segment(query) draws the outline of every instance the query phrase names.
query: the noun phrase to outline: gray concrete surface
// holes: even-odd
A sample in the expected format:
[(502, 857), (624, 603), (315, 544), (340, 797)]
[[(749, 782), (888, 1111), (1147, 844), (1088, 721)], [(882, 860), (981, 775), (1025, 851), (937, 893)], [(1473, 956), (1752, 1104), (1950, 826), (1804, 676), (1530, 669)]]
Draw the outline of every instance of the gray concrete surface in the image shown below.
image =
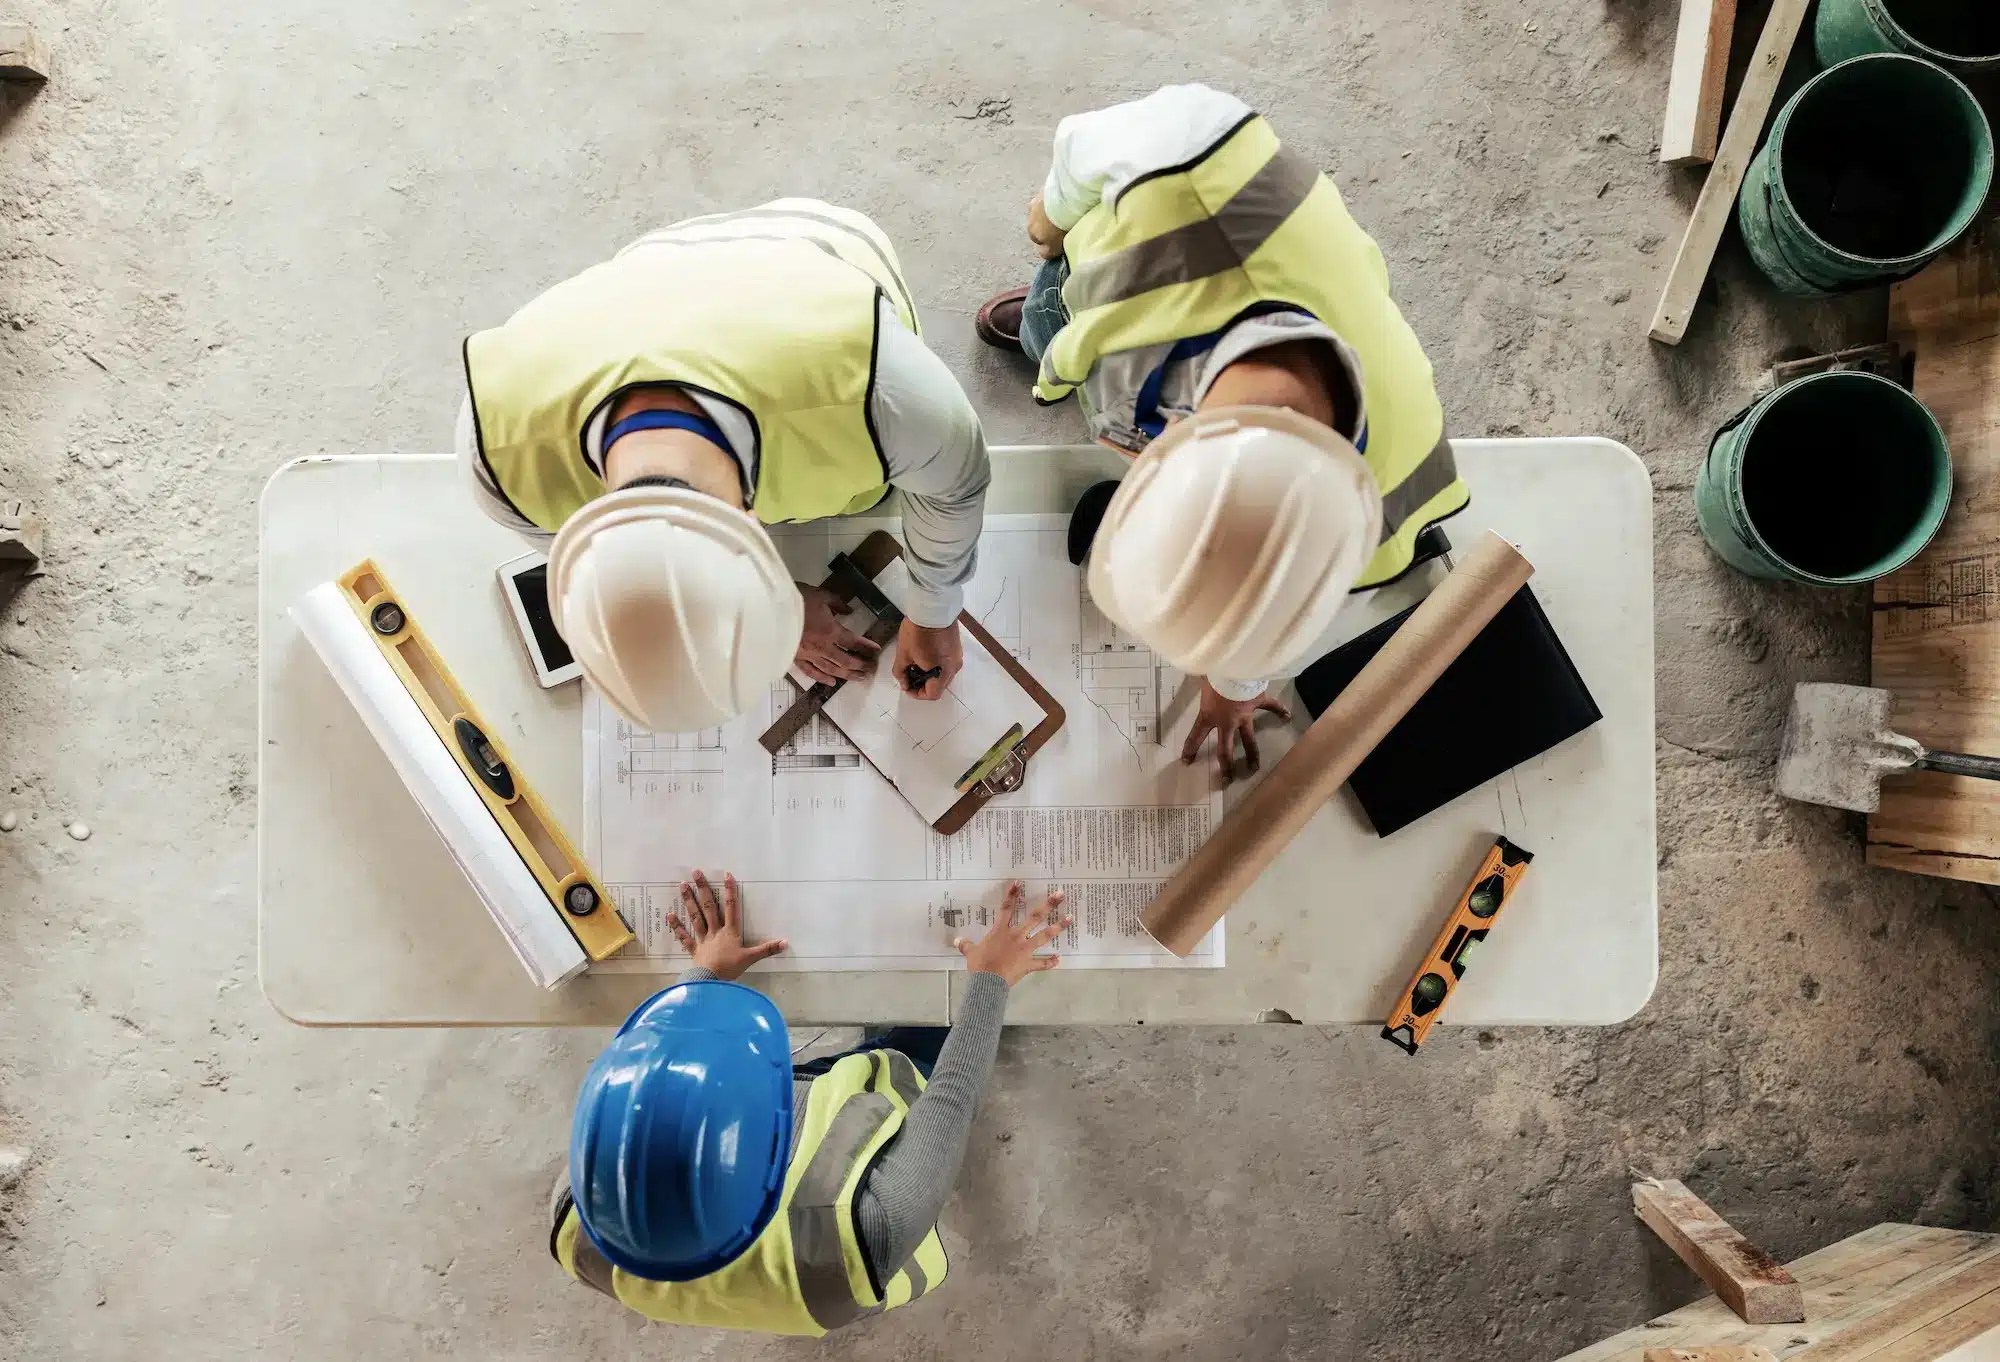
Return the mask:
[[(1824, 308), (1775, 301), (1728, 247), (1716, 291), (1679, 352), (1649, 346), (1644, 325), (1695, 183), (1651, 162), (1674, 18), (1669, 0), (1475, 0), (1421, 7), (1390, 0), (1036, 0), (1032, 3), (404, 3), (22, 0), (56, 49), (56, 80), (37, 96), (6, 91), (0, 150), (0, 485), (45, 511), (51, 571), (0, 618), (0, 789), (22, 826), (0, 837), (0, 1148), (0, 1350), (5, 1358), (1290, 1358), (1548, 1358), (1697, 1294), (1629, 1213), (1628, 1169), (1680, 1175), (1756, 1238), (1787, 1257), (1886, 1218), (1993, 1226), (2000, 921), (1987, 890), (1865, 870), (1849, 817), (1778, 805), (1767, 786), (1783, 696), (1794, 679), (1865, 676), (1863, 598), (1752, 584), (1723, 571), (1698, 543), (1686, 494), (1705, 438), (1773, 358), (1879, 335), (1879, 295)], [(448, 438), (460, 336), (659, 220), (804, 191), (878, 213), (932, 307), (961, 313), (1025, 269), (1020, 214), (1060, 114), (1191, 75), (1238, 89), (1325, 162), (1382, 244), (1460, 433), (1602, 433), (1630, 443), (1653, 469), (1658, 499), (1662, 978), (1638, 1019), (1610, 1030), (1446, 1032), (1415, 1062), (1368, 1035), (1285, 1028), (1012, 1032), (946, 1224), (955, 1278), (935, 1300), (822, 1347), (648, 1329), (557, 1275), (545, 1255), (537, 1208), (594, 1035), (304, 1033), (272, 1014), (254, 980), (253, 504), (263, 478), (292, 455), (439, 448)], [(1067, 430), (958, 336), (945, 337), (1005, 438)]]

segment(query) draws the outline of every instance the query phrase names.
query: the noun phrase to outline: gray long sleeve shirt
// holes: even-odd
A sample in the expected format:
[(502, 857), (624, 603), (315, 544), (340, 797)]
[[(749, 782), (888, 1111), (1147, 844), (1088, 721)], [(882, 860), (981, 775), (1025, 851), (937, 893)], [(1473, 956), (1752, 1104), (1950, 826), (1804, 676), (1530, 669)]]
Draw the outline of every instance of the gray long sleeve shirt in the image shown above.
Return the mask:
[[(858, 1192), (856, 1214), (860, 1244), (877, 1281), (885, 1281), (902, 1268), (938, 1220), (961, 1166), (972, 1118), (992, 1070), (1009, 993), (1008, 985), (996, 974), (971, 973), (961, 1016), (947, 1037), (926, 1088), (910, 1108), (903, 1125), (878, 1156)], [(698, 966), (680, 975), (679, 984), (703, 981), (716, 977)], [(811, 1082), (803, 1079), (795, 1082), (795, 1105), (802, 1112)], [(558, 1181), (551, 1205), (560, 1205), (566, 1186), (566, 1172)], [(792, 1151), (795, 1155), (803, 1125), (794, 1122)]]

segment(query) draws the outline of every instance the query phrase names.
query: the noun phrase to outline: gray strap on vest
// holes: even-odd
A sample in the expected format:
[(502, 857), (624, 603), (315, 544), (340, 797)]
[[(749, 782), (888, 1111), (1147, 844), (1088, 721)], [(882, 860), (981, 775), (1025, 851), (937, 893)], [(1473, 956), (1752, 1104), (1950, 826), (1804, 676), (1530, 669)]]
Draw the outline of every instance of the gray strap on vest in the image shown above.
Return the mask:
[(866, 1308), (856, 1303), (848, 1277), (842, 1245), (842, 1215), (838, 1202), (842, 1188), (866, 1144), (895, 1112), (894, 1103), (880, 1093), (864, 1092), (850, 1096), (841, 1106), (798, 1183), (788, 1211), (797, 1274), (806, 1309), (821, 1328), (832, 1330), (884, 1309), (881, 1304)]
[(1137, 296), (1165, 286), (1199, 280), (1242, 265), (1286, 221), (1318, 183), (1319, 170), (1303, 156), (1282, 147), (1215, 213), (1073, 268), (1063, 294), (1072, 314)]
[(1404, 480), (1383, 497), (1382, 543), (1392, 538), (1405, 522), (1457, 479), (1455, 455), (1448, 439), (1441, 435), (1435, 446)]

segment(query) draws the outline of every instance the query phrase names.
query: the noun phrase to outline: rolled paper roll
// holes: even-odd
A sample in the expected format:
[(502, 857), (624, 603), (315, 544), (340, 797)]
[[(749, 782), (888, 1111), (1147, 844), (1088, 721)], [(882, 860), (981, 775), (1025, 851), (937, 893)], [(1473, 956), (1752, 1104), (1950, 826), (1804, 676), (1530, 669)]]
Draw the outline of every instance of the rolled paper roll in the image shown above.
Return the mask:
[(1489, 531), (1403, 624), (1266, 776), (1225, 816), (1215, 832), (1171, 878), (1141, 916), (1146, 930), (1173, 954), (1185, 958), (1324, 803), (1533, 574), (1533, 566), (1507, 540)]

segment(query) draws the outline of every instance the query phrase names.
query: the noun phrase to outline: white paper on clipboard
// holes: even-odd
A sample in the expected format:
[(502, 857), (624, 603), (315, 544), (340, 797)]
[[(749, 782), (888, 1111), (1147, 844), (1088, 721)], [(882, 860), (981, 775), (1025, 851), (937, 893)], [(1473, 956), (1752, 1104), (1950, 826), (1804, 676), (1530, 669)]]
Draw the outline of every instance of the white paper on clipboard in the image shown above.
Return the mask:
[[(865, 680), (847, 681), (826, 703), (822, 711), (928, 823), (934, 824), (964, 796), (956, 782), (985, 757), (1011, 729), (1024, 735), (1040, 725), (1047, 713), (979, 639), (963, 633), (964, 665), (950, 687), (935, 701), (909, 696), (894, 663), (895, 644), (885, 645), (880, 660)], [(905, 563), (898, 557), (879, 574), (874, 584), (902, 610), (913, 587)], [(856, 605), (843, 620), (859, 634), (873, 619), (866, 607)], [(795, 670), (792, 678), (804, 689), (811, 681)]]

